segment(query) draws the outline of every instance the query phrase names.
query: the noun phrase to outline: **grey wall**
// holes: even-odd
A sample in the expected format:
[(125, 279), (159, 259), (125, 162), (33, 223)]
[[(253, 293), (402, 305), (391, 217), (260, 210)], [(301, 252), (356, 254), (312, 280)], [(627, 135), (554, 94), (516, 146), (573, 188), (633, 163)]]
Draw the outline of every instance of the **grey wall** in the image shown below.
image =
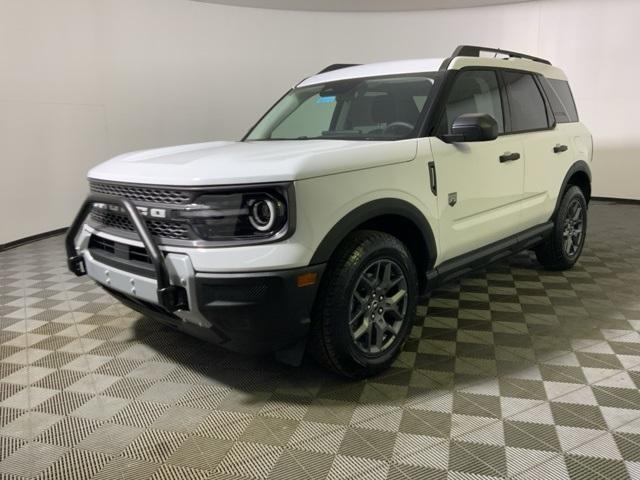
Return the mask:
[(564, 68), (571, 79), (582, 120), (592, 128), (596, 149), (594, 195), (640, 198), (638, 155), (640, 143), (633, 121), (633, 113), (640, 108), (640, 97), (633, 94), (640, 67), (634, 51), (640, 36), (635, 24), (640, 15), (640, 1), (614, 0), (608, 2), (559, 0), (492, 7), (423, 12), (375, 13), (322, 13), (240, 8), (183, 0), (0, 0), (0, 206), (1, 210), (0, 243), (68, 225), (86, 191), (85, 173), (91, 166), (123, 151), (216, 139), (237, 139), (290, 85), (330, 63), (370, 61), (448, 55), (458, 43), (482, 44), (524, 51), (546, 57)]

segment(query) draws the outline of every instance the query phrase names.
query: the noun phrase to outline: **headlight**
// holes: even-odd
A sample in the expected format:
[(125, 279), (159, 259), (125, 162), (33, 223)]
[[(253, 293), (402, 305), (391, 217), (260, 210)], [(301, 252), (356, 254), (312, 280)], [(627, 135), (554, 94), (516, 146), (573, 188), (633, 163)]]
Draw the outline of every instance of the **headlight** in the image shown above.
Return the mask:
[(264, 239), (278, 235), (286, 231), (288, 224), (288, 212), (286, 200), (286, 192), (278, 189), (232, 193), (210, 193), (204, 194), (197, 198), (194, 204), (188, 206), (178, 212), (178, 216), (188, 221), (194, 231), (200, 238), (210, 241), (222, 241), (248, 239)]
[(257, 231), (266, 232), (272, 229), (278, 217), (278, 211), (280, 207), (277, 202), (270, 198), (262, 198), (252, 202), (250, 206), (249, 222)]

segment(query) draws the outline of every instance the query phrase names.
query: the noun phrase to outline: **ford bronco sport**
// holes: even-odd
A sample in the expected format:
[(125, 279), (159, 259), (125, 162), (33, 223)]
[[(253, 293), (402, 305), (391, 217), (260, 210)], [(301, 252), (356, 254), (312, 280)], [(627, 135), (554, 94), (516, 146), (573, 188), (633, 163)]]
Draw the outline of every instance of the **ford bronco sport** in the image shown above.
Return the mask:
[(449, 58), (397, 61), (364, 65), (333, 65), (304, 80), (286, 93), (251, 129), (241, 141), (222, 141), (147, 150), (121, 155), (89, 171), (90, 193), (68, 232), (66, 241), (69, 269), (78, 275), (86, 274), (127, 305), (145, 315), (232, 350), (253, 353), (275, 352), (283, 361), (299, 362), (306, 347), (325, 366), (349, 378), (371, 375), (389, 366), (399, 354), (414, 321), (418, 295), (455, 277), (522, 250), (533, 249), (544, 268), (570, 269), (581, 255), (586, 231), (591, 179), (592, 139), (579, 118), (565, 74), (546, 60), (514, 52), (462, 45)]

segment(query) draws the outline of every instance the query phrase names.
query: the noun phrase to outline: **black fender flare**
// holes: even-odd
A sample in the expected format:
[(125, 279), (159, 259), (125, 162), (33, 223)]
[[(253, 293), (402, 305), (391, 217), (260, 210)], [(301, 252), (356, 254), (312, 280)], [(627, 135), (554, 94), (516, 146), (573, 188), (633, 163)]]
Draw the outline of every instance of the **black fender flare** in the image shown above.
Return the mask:
[(380, 216), (391, 215), (402, 217), (415, 225), (420, 232), (427, 257), (427, 271), (434, 267), (437, 254), (437, 249), (434, 235), (430, 225), (423, 213), (414, 205), (406, 201), (395, 198), (382, 198), (368, 202), (357, 207), (342, 218), (332, 227), (319, 244), (310, 261), (311, 265), (327, 262), (340, 243), (354, 230), (361, 224)]
[(559, 191), (554, 210), (551, 217), (552, 221), (554, 219), (559, 208), (564, 193), (567, 187), (568, 183), (570, 179), (574, 174), (578, 172), (582, 172), (586, 174), (589, 180), (589, 183), (591, 183), (592, 176), (590, 167), (584, 160), (579, 160), (571, 165), (564, 178)]

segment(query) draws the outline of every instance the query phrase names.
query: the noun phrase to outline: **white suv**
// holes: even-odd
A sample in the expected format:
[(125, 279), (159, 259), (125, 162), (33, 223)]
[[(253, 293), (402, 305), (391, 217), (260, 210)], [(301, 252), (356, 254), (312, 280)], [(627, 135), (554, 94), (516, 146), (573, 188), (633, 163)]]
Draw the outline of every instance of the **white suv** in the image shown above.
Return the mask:
[(545, 60), (514, 52), (461, 45), (450, 58), (397, 61), (364, 65), (333, 65), (292, 87), (258, 122), (241, 141), (201, 143), (122, 154), (89, 172), (90, 194), (69, 230), (66, 243), (70, 269), (78, 275), (87, 274), (124, 303), (148, 316), (232, 350), (257, 353), (274, 352), (287, 363), (299, 362), (307, 346), (325, 366), (349, 378), (371, 375), (389, 366), (400, 352), (413, 324), (419, 294), (455, 277), (531, 247), (545, 268), (569, 269), (579, 257), (585, 238), (591, 179), (592, 141), (588, 130), (580, 123), (565, 74)]

